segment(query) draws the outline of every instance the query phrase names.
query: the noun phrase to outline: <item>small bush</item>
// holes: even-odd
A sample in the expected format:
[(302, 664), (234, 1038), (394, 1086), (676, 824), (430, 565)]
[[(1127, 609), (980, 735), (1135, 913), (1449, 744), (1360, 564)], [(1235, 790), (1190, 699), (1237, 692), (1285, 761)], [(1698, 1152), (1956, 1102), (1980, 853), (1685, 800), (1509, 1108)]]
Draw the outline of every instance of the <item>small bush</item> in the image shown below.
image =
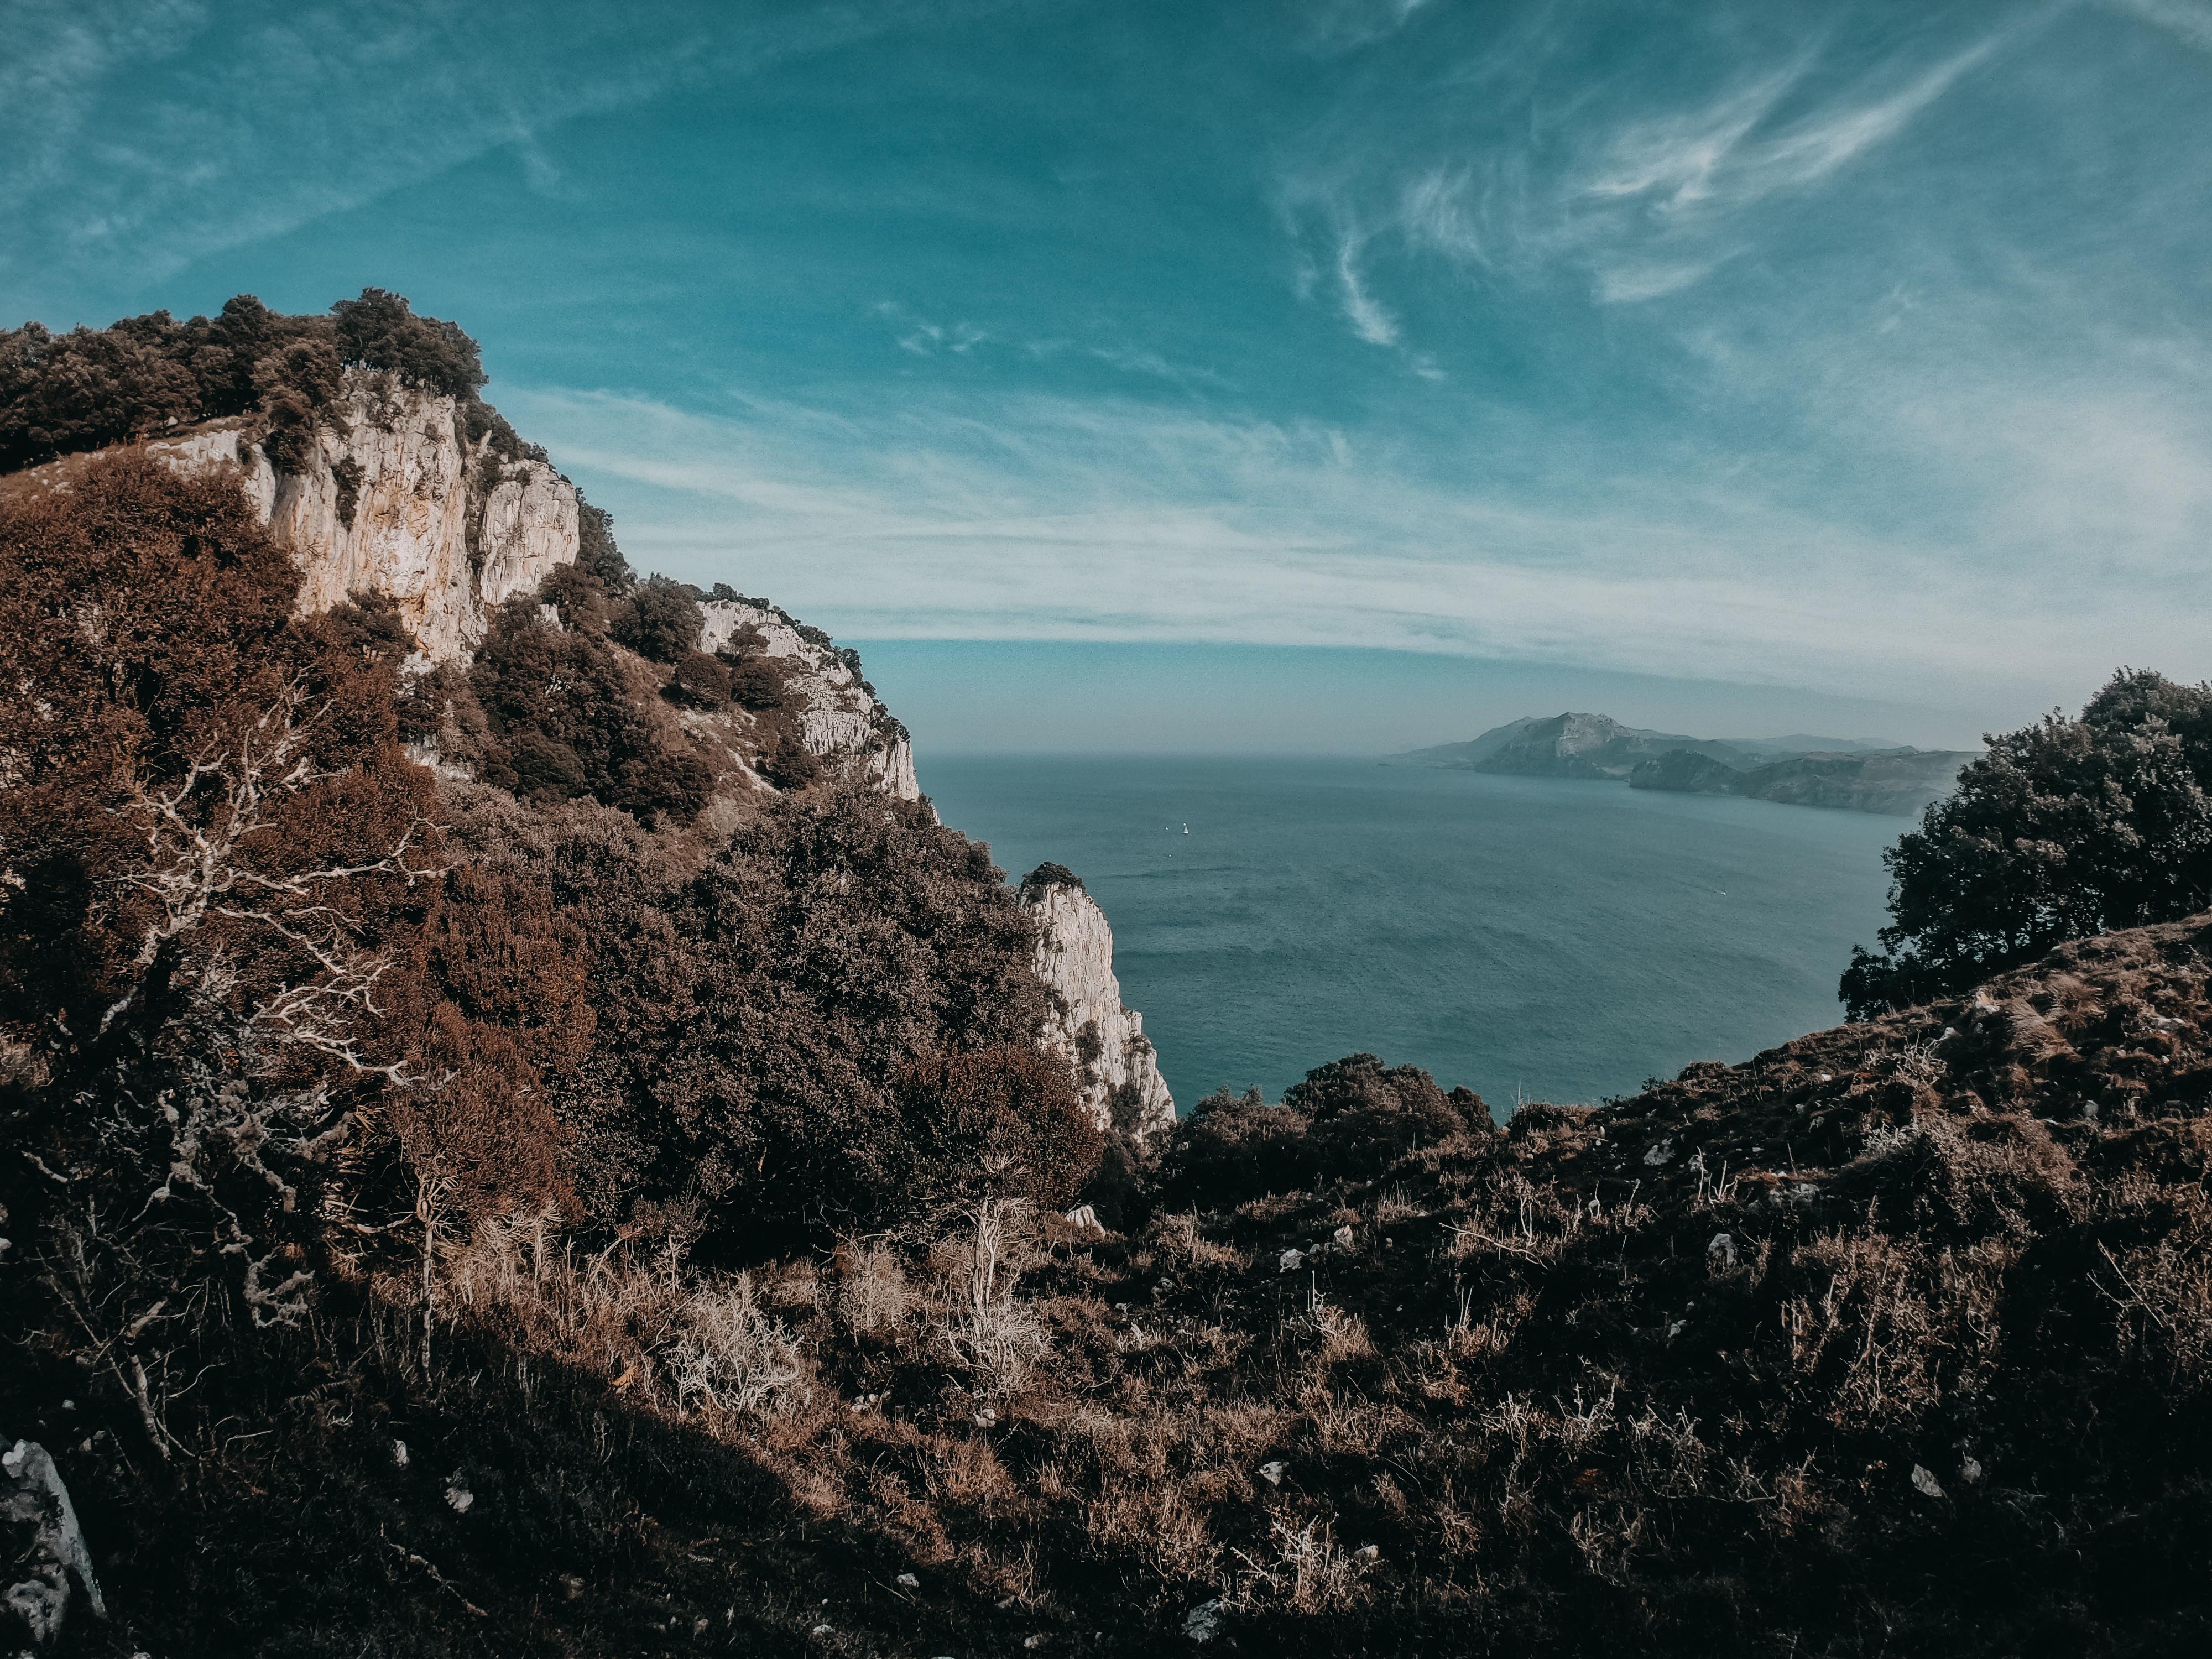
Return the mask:
[(730, 671), (714, 656), (693, 649), (685, 653), (678, 659), (667, 690), (672, 700), (696, 708), (713, 709), (726, 707), (730, 700)]
[(697, 601), (688, 586), (657, 574), (632, 587), (627, 599), (615, 607), (611, 615), (610, 633), (617, 641), (652, 660), (673, 664), (696, 649), (703, 618)]
[(903, 1121), (916, 1149), (918, 1188), (939, 1202), (969, 1194), (1012, 1194), (1047, 1207), (1066, 1206), (1097, 1169), (1102, 1148), (1100, 1134), (1081, 1107), (1066, 1067), (1054, 1056), (1023, 1044), (965, 1052), (933, 1052), (918, 1056), (902, 1067), (893, 1083)]

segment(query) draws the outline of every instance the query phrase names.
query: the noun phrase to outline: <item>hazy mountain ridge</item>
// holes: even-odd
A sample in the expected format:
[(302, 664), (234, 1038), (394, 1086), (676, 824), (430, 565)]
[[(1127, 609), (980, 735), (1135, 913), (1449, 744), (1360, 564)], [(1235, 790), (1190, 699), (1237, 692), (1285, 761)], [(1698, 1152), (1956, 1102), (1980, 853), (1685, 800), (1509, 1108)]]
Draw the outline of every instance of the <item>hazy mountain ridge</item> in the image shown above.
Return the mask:
[(1628, 726), (1604, 714), (1571, 712), (1551, 717), (1527, 717), (1492, 728), (1468, 742), (1432, 746), (1389, 757), (1395, 763), (1471, 770), (1496, 775), (1627, 781), (1634, 787), (1674, 792), (1741, 795), (1779, 802), (1910, 816), (1948, 790), (1960, 768), (1979, 751), (1935, 751), (1800, 734), (1770, 739), (1705, 739)]

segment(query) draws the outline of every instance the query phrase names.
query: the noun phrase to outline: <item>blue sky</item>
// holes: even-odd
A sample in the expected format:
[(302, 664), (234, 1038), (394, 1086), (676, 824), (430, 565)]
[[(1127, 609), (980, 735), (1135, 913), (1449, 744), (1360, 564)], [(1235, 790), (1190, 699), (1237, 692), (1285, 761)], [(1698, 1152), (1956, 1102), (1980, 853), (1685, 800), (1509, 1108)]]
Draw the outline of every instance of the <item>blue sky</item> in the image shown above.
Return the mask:
[(479, 337), (498, 404), (606, 507), (635, 563), (769, 594), (862, 647), (894, 706), (936, 747), (1399, 747), (1570, 704), (1699, 732), (1816, 730), (1942, 743), (2080, 699), (2120, 662), (2212, 674), (2212, 3), (1500, 4), (1387, 0), (1252, 3), (282, 6), (0, 0), (0, 162), (11, 223), (0, 245), (0, 322), (100, 323), (141, 309), (210, 310), (236, 290), (303, 310), (376, 283)]

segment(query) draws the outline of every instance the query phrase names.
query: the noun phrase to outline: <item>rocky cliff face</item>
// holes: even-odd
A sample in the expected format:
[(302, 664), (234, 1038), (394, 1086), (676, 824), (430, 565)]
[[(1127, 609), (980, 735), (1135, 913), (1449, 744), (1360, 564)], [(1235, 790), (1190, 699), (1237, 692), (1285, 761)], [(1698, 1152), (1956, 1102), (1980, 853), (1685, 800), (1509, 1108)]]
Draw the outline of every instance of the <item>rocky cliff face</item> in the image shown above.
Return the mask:
[(301, 567), (303, 610), (325, 610), (356, 591), (375, 591), (393, 599), (418, 641), (434, 660), (465, 657), (484, 638), (490, 612), (510, 596), (533, 591), (551, 570), (576, 558), (579, 507), (574, 487), (542, 459), (504, 462), (483, 443), (467, 446), (457, 428), (455, 401), (367, 371), (348, 371), (337, 418), (320, 429), (303, 470), (278, 472), (238, 421), (216, 422), (148, 444), (149, 453), (193, 471), (232, 465), (241, 470), (248, 495)]
[(1053, 994), (1058, 1018), (1046, 1046), (1067, 1055), (1076, 1068), (1085, 1104), (1100, 1127), (1121, 1127), (1146, 1138), (1173, 1126), (1176, 1112), (1150, 1042), (1142, 1034), (1142, 1015), (1124, 1006), (1112, 964), (1113, 937), (1104, 913), (1071, 872), (1048, 864), (1024, 878), (1019, 894), (1039, 922), (1038, 974)]
[[(319, 431), (306, 464), (296, 471), (275, 469), (245, 419), (210, 421), (148, 441), (148, 453), (186, 471), (236, 469), (250, 501), (301, 568), (301, 610), (325, 611), (358, 590), (389, 596), (432, 661), (466, 660), (485, 637), (492, 614), (510, 597), (533, 592), (548, 574), (579, 556), (579, 502), (575, 487), (543, 459), (503, 460), (484, 441), (471, 446), (462, 437), (454, 400), (369, 371), (347, 370), (339, 412)], [(786, 669), (803, 746), (843, 773), (860, 775), (901, 799), (920, 797), (909, 736), (824, 634), (762, 602), (705, 601), (701, 649), (712, 653), (748, 629)], [(732, 715), (686, 715), (684, 724), (714, 751), (741, 756), (744, 734), (720, 731)], [(86, 457), (73, 457), (29, 474), (34, 484), (62, 488)]]
[(761, 639), (760, 652), (784, 666), (787, 688), (804, 697), (805, 708), (799, 722), (803, 744), (815, 756), (854, 767), (887, 793), (908, 800), (920, 797), (909, 735), (823, 634), (799, 623), (778, 608), (753, 601), (709, 600), (703, 602), (700, 649), (710, 653), (724, 649), (747, 631)]

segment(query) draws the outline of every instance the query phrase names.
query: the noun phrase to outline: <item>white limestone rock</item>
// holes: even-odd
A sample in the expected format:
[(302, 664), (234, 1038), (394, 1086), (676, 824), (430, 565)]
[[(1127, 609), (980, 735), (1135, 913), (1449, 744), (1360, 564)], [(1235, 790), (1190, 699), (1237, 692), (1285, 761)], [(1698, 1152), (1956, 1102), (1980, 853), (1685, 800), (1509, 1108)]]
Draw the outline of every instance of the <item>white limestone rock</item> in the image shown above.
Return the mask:
[(1076, 1067), (1083, 1103), (1102, 1129), (1113, 1125), (1117, 1102), (1140, 1139), (1173, 1126), (1175, 1104), (1160, 1073), (1152, 1044), (1142, 1035), (1142, 1015), (1124, 1006), (1112, 963), (1114, 939), (1104, 913), (1070, 872), (1047, 864), (1024, 878), (1019, 894), (1039, 923), (1037, 971), (1054, 997), (1055, 1017), (1047, 1045), (1068, 1057)]
[(824, 636), (809, 637), (797, 621), (776, 608), (741, 601), (709, 599), (702, 603), (702, 623), (699, 649), (710, 653), (726, 648), (741, 632), (750, 629), (762, 639), (761, 654), (777, 659), (786, 671), (787, 686), (807, 704), (800, 720), (800, 740), (811, 753), (865, 775), (886, 793), (903, 800), (920, 798), (909, 736)]
[(317, 432), (312, 454), (301, 471), (276, 471), (239, 419), (214, 422), (148, 442), (148, 453), (184, 471), (239, 468), (250, 501), (302, 570), (300, 608), (308, 613), (326, 610), (362, 589), (388, 596), (433, 660), (465, 659), (483, 640), (492, 612), (510, 596), (530, 592), (556, 567), (574, 561), (579, 549), (579, 510), (575, 489), (545, 461), (488, 461), (483, 443), (469, 449), (457, 428), (453, 398), (399, 384), (386, 374), (348, 369), (336, 416)]
[(82, 1534), (65, 1486), (50, 1454), (39, 1443), (18, 1439), (0, 1459), (0, 1519), (16, 1558), (9, 1573), (13, 1581), (0, 1591), (0, 1607), (18, 1620), (35, 1644), (49, 1642), (59, 1632), (72, 1599), (72, 1578), (94, 1615), (105, 1619), (106, 1607)]

